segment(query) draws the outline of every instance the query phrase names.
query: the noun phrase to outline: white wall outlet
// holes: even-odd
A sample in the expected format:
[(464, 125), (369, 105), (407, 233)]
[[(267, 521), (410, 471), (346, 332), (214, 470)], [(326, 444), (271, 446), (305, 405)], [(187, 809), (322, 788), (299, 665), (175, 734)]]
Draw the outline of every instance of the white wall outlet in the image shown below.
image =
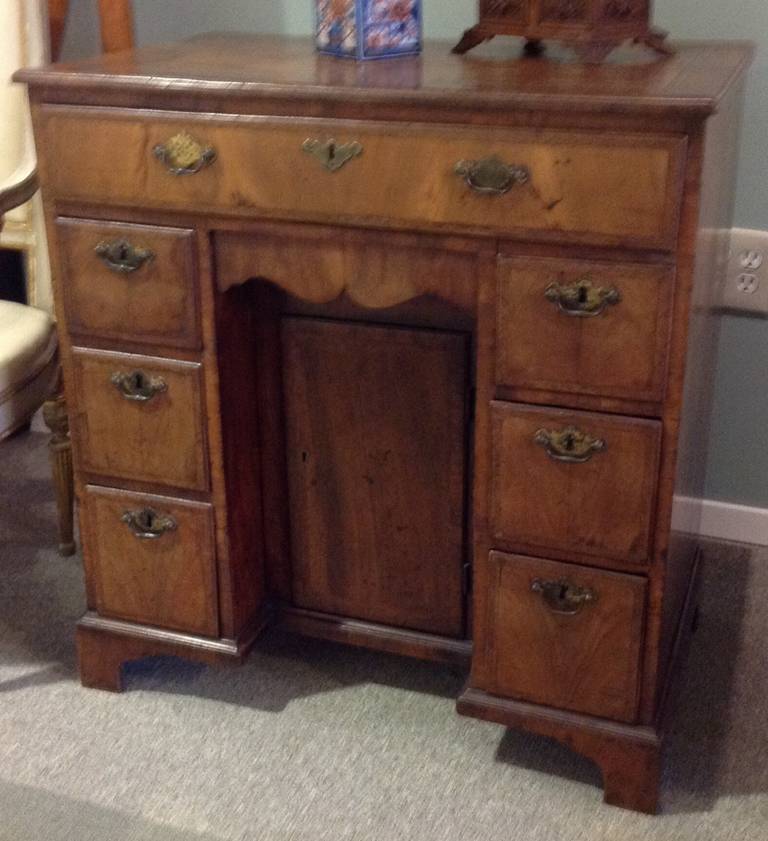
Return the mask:
[(729, 257), (721, 298), (722, 307), (729, 310), (746, 311), (768, 315), (768, 231), (734, 228), (731, 233)]

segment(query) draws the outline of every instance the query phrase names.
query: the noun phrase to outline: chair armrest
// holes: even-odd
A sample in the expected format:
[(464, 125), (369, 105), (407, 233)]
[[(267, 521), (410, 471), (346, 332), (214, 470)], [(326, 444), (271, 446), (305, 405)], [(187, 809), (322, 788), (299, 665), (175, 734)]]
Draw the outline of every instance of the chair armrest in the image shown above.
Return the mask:
[(20, 168), (9, 177), (0, 183), (0, 217), (8, 211), (26, 202), (34, 195), (38, 188), (37, 167), (33, 167)]

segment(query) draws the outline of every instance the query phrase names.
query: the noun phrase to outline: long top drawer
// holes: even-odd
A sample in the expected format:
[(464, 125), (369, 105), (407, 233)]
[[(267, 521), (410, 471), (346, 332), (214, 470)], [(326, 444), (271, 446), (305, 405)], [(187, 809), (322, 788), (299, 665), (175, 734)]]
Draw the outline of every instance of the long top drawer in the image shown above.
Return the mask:
[(301, 219), (468, 232), (544, 240), (673, 249), (676, 238), (686, 140), (678, 136), (343, 121), (188, 115), (163, 113), (150, 115), (125, 110), (42, 108), (40, 130), (56, 168), (46, 174), (45, 183), (55, 197), (112, 204)]

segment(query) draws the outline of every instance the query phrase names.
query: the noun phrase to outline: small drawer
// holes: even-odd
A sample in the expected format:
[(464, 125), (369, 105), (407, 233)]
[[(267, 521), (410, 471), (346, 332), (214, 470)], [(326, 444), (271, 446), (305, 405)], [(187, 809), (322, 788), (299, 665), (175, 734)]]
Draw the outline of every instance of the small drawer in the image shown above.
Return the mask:
[(87, 486), (82, 498), (85, 562), (98, 613), (105, 616), (213, 637), (219, 634), (216, 579), (213, 508), (207, 504)]
[(663, 401), (671, 320), (674, 271), (665, 267), (549, 259), (504, 258), (498, 265), (496, 371), (496, 385), (526, 393), (538, 391), (653, 402)]
[(76, 336), (107, 338), (189, 349), (199, 348), (201, 343), (197, 301), (197, 271), (194, 246), (195, 236), (193, 230), (59, 218), (56, 224), (61, 256), (62, 284), (68, 329)]
[(202, 397), (202, 372), (200, 363), (174, 361), (150, 357), (77, 349), (73, 353), (72, 367), (75, 386), (73, 436), (80, 468), (91, 474), (204, 492), (208, 487), (207, 458)]
[(491, 529), (497, 547), (536, 554), (558, 553), (565, 557), (578, 556), (598, 565), (609, 564), (611, 560), (641, 564), (648, 564), (649, 558), (661, 438), (660, 422), (584, 412), (569, 412), (496, 402), (492, 404), (493, 473), (491, 499)]
[[(56, 108), (41, 113), (41, 134), (57, 167), (47, 175), (51, 193), (59, 198), (184, 209), (191, 207), (241, 215), (260, 214), (273, 217), (438, 230), (455, 230), (568, 242), (674, 249), (676, 242), (686, 144), (682, 137), (590, 132), (301, 119), (217, 118), (183, 115), (152, 119), (129, 111), (103, 110), (79, 114)], [(80, 154), (85, 145), (91, 154)]]
[(479, 661), (474, 674), (483, 676), (479, 688), (496, 695), (631, 723), (636, 716), (647, 580), (640, 577), (528, 557), (492, 552), (489, 559), (487, 614), (478, 618), (475, 656)]

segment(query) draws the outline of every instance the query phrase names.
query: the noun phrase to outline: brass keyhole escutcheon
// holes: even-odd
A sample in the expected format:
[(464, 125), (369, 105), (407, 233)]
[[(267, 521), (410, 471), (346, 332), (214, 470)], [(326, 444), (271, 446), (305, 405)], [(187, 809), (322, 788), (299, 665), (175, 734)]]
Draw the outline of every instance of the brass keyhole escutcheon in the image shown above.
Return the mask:
[(328, 171), (333, 172), (337, 171), (354, 158), (362, 154), (363, 147), (357, 140), (344, 144), (339, 144), (333, 139), (323, 141), (313, 138), (308, 138), (302, 145), (303, 150), (317, 159)]
[(144, 509), (125, 511), (120, 520), (125, 523), (136, 537), (143, 540), (157, 539), (168, 532), (176, 530), (177, 524), (174, 518), (169, 515), (160, 513), (149, 507), (142, 508)]
[(553, 581), (542, 580), (537, 578), (532, 581), (530, 587), (531, 591), (540, 594), (546, 605), (552, 612), (563, 615), (575, 615), (588, 603), (596, 601), (597, 595), (591, 588), (581, 587), (564, 578)]
[(603, 287), (595, 285), (588, 275), (568, 284), (562, 284), (555, 282), (549, 284), (544, 291), (544, 297), (557, 305), (559, 310), (566, 315), (586, 318), (599, 316), (610, 306), (614, 306), (620, 303), (621, 297), (619, 290), (613, 287)]
[(155, 258), (155, 254), (149, 249), (137, 246), (124, 239), (108, 241), (103, 241), (97, 244), (94, 250), (95, 255), (112, 271), (121, 274), (131, 273), (137, 271)]
[(550, 458), (562, 462), (575, 464), (584, 463), (590, 460), (594, 454), (604, 451), (606, 447), (606, 443), (603, 439), (594, 437), (573, 426), (569, 426), (559, 431), (543, 429), (538, 429), (534, 436), (534, 442), (543, 447)]
[(125, 399), (138, 402), (146, 402), (152, 399), (157, 395), (167, 390), (167, 385), (164, 379), (158, 376), (151, 376), (140, 370), (129, 372), (114, 372), (110, 378), (111, 382)]

